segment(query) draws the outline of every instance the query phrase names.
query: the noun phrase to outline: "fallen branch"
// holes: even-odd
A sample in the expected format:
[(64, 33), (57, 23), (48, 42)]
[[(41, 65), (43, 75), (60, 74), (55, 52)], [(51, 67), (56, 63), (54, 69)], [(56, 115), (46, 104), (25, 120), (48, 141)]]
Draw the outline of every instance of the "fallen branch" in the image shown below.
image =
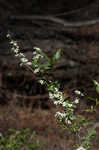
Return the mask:
[(32, 20), (30, 21), (37, 20), (46, 20), (50, 21), (63, 25), (64, 27), (71, 28), (77, 28), (85, 26), (90, 26), (91, 25), (98, 24), (99, 22), (99, 18), (91, 20), (83, 21), (73, 22), (69, 22), (63, 19), (61, 19), (57, 17), (50, 16), (36, 15), (28, 16), (30, 15), (27, 15), (23, 16), (10, 16), (9, 19), (14, 20), (30, 20), (28, 21)]

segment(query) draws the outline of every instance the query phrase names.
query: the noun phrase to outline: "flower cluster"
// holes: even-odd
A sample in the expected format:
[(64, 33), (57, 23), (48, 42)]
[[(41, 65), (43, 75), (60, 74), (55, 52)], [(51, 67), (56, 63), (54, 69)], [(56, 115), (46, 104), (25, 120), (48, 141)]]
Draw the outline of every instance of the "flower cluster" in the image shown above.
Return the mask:
[(85, 148), (81, 146), (82, 147), (80, 147), (75, 150), (87, 150)]
[(53, 102), (55, 105), (61, 105), (64, 109), (64, 111), (60, 112), (56, 112), (55, 116), (58, 120), (63, 121), (63, 119), (65, 123), (68, 124), (72, 124), (72, 121), (75, 120), (76, 116), (75, 118), (74, 112), (74, 108), (76, 108), (76, 106), (79, 102), (79, 98), (77, 96), (73, 102), (70, 102), (70, 101), (67, 95), (66, 95), (62, 92), (59, 90), (59, 86), (60, 87), (58, 83), (59, 82), (51, 82), (51, 80), (48, 86), (49, 88), (48, 87), (49, 93), (49, 97)]
[(12, 39), (10, 34), (7, 34), (7, 37), (10, 41), (11, 49), (14, 53), (16, 57), (19, 57), (21, 62), (20, 65), (24, 65), (31, 66), (32, 64), (25, 56), (22, 52), (21, 54), (17, 41), (15, 41)]
[(64, 109), (64, 111), (60, 112), (56, 112), (55, 116), (58, 120), (62, 121), (64, 120), (66, 124), (72, 124), (72, 120), (76, 119), (75, 118), (75, 115), (73, 114), (74, 110), (74, 108), (77, 106), (75, 105), (79, 103), (79, 99), (75, 99), (75, 101), (71, 102), (69, 100), (67, 96), (63, 93), (60, 91), (59, 91), (58, 87), (54, 87), (55, 84), (52, 82), (53, 83), (49, 83), (53, 85), (53, 88), (50, 87), (49, 90), (49, 98), (54, 101), (52, 102), (56, 105), (61, 105)]
[(34, 50), (33, 54), (33, 58), (32, 62), (33, 60), (34, 73), (38, 73), (41, 72), (41, 68), (39, 64), (39, 59), (42, 58), (43, 58), (42, 52), (40, 48), (35, 47), (33, 48)]

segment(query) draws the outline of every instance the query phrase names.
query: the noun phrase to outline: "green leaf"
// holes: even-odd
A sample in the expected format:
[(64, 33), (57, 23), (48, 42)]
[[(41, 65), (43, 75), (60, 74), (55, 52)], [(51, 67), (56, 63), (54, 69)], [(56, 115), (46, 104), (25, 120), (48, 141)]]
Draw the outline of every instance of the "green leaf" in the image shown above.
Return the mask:
[(93, 80), (93, 82), (95, 86), (99, 86), (99, 83), (95, 80)]
[(51, 70), (51, 64), (48, 62), (47, 61), (44, 65), (45, 70)]
[(89, 137), (91, 137), (95, 135), (96, 134), (96, 130), (93, 130), (89, 131), (88, 135), (89, 133)]
[(85, 136), (83, 136), (82, 139), (84, 141), (86, 141), (87, 137)]
[(95, 80), (93, 80), (93, 82), (96, 88), (96, 91), (99, 95), (99, 83)]
[(54, 62), (59, 60), (61, 55), (61, 49), (59, 49), (55, 54), (52, 59), (53, 61)]

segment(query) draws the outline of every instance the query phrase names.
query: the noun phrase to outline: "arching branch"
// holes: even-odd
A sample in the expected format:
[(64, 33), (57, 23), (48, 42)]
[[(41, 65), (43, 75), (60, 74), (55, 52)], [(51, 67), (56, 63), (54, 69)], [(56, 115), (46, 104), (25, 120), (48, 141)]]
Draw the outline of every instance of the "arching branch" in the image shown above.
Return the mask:
[(91, 20), (84, 21), (70, 22), (67, 21), (63, 19), (61, 19), (57, 17), (50, 16), (36, 15), (31, 16), (27, 15), (23, 16), (10, 16), (10, 19), (13, 20), (32, 20), (30, 21), (37, 20), (46, 20), (51, 21), (64, 26), (64, 27), (71, 28), (77, 28), (85, 26), (90, 26), (91, 25), (98, 24), (99, 22), (99, 18)]

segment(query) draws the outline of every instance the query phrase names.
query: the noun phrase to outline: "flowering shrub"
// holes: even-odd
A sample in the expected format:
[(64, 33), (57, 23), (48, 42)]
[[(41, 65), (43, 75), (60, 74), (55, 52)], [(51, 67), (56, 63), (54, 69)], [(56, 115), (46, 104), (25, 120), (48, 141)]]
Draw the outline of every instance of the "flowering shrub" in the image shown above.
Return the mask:
[[(84, 94), (77, 90), (75, 92), (75, 96), (74, 100), (71, 100), (65, 93), (60, 90), (60, 86), (59, 82), (54, 80), (52, 75), (51, 72), (53, 69), (56, 62), (59, 61), (61, 54), (61, 49), (60, 49), (55, 53), (53, 57), (48, 57), (40, 48), (34, 47), (33, 50), (33, 56), (31, 61), (28, 60), (22, 52), (21, 54), (21, 52), (18, 45), (16, 41), (13, 40), (10, 34), (7, 35), (7, 36), (10, 41), (11, 49), (15, 55), (15, 57), (21, 58), (20, 59), (20, 64), (21, 66), (24, 65), (30, 68), (38, 77), (38, 82), (42, 84), (45, 84), (48, 90), (50, 99), (55, 105), (60, 106), (63, 108), (62, 111), (60, 111), (56, 112), (55, 116), (61, 125), (73, 132), (75, 132), (78, 134), (78, 138), (80, 136), (79, 132), (80, 133), (84, 126), (85, 120), (82, 116), (82, 118), (77, 116), (75, 113), (75, 107), (76, 109), (78, 102), (79, 104), (80, 97), (84, 96)], [(75, 150), (85, 150), (89, 149), (90, 141), (91, 136), (86, 136), (85, 135), (86, 142), (83, 143), (83, 145), (80, 141), (78, 144), (81, 145)], [(95, 133), (95, 131), (93, 135), (92, 133), (92, 137)], [(88, 135), (89, 135), (90, 132), (88, 132)]]

